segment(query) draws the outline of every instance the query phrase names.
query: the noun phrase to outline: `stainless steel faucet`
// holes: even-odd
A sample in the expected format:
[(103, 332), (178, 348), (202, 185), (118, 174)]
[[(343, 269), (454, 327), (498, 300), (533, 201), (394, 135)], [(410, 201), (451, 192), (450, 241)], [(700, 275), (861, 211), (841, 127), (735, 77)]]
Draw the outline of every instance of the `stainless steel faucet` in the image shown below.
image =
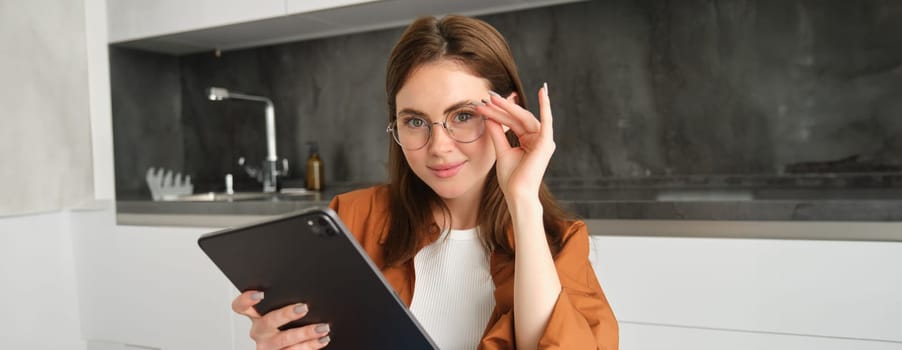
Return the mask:
[(282, 159), (281, 170), (278, 166), (278, 158), (276, 154), (276, 138), (275, 127), (274, 106), (271, 100), (265, 97), (246, 94), (219, 87), (209, 87), (207, 90), (209, 99), (213, 101), (218, 101), (230, 99), (253, 101), (261, 102), (265, 103), (266, 142), (267, 150), (266, 158), (263, 162), (262, 166), (259, 170), (244, 164), (244, 158), (239, 158), (239, 163), (249, 175), (255, 178), (263, 184), (263, 192), (271, 193), (277, 191), (278, 183), (278, 177), (288, 174), (288, 164), (287, 159)]

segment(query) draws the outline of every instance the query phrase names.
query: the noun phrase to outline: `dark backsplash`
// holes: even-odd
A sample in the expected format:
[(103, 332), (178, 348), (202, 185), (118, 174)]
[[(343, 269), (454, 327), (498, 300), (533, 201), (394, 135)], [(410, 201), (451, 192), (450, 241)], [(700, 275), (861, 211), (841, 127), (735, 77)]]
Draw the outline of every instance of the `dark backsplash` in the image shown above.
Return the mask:
[[(531, 109), (536, 111), (535, 94), (542, 81), (548, 81), (553, 104), (557, 149), (546, 177), (553, 182), (589, 179), (624, 179), (656, 185), (664, 179), (717, 177), (741, 184), (743, 177), (804, 175), (846, 173), (902, 173), (902, 2), (880, 1), (604, 1), (598, 0), (481, 17), (496, 27), (509, 40), (528, 94)], [(203, 89), (212, 85), (270, 97), (276, 106), (279, 156), (290, 160), (293, 183), (301, 186), (308, 142), (317, 142), (326, 168), (325, 183), (371, 183), (385, 180), (389, 137), (384, 132), (387, 117), (384, 84), (386, 57), (404, 28), (391, 29), (242, 50), (175, 57), (114, 47), (110, 47), (117, 197), (122, 198), (150, 198), (143, 180), (147, 167), (161, 166), (193, 175), (196, 191), (221, 190), (224, 173), (236, 173), (238, 186), (253, 186), (253, 181), (241, 174), (236, 162), (241, 156), (258, 165), (265, 154), (263, 105), (247, 102), (208, 102)]]

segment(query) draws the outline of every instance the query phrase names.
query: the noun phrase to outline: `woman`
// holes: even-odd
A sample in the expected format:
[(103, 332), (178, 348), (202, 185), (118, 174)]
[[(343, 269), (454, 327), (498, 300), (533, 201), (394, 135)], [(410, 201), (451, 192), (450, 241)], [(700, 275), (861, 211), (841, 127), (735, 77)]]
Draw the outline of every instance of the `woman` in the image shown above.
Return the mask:
[[(390, 184), (337, 195), (331, 205), (433, 339), (444, 349), (548, 349), (617, 349), (618, 325), (588, 260), (588, 235), (584, 224), (565, 215), (541, 181), (555, 147), (547, 83), (539, 91), (540, 119), (525, 109), (526, 100), (509, 47), (501, 35), (484, 21), (458, 16), (420, 18), (407, 28), (389, 57), (386, 87), (390, 122), (387, 130), (395, 141), (390, 143)], [(235, 298), (232, 309), (252, 319), (251, 335), (259, 349), (319, 349), (330, 341), (328, 324), (316, 324), (280, 332), (277, 327), (306, 315), (307, 305), (292, 305), (261, 316), (251, 307), (264, 297), (262, 292), (248, 291)]]

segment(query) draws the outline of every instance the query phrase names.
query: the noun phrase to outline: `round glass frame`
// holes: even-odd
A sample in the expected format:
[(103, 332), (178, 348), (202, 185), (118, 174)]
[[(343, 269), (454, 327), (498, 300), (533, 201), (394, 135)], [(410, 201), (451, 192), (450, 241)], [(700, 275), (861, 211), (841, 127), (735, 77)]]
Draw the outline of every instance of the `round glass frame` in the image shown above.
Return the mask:
[[(445, 115), (445, 118), (440, 122), (430, 122), (422, 115), (413, 115), (409, 117), (398, 117), (387, 125), (386, 132), (390, 134), (396, 143), (403, 148), (409, 150), (419, 150), (426, 146), (431, 138), (433, 131), (433, 126), (437, 124), (442, 126), (442, 127), (450, 138), (459, 143), (470, 143), (474, 142), (483, 136), (485, 132), (486, 117), (482, 115), (477, 115), (475, 111), (475, 105), (471, 104), (467, 104), (462, 107), (453, 110)], [(426, 128), (425, 138), (419, 146), (406, 145), (401, 139), (398, 126), (398, 122), (409, 122), (416, 119), (421, 120)], [(455, 133), (455, 128), (451, 119), (463, 113), (474, 115), (466, 120), (477, 122), (475, 135), (461, 140)]]

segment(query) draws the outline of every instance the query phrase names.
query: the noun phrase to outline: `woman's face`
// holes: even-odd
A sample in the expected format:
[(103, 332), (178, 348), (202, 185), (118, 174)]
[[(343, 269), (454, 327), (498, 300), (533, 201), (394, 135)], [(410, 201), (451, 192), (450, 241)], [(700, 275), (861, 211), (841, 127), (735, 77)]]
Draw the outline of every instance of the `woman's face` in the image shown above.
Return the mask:
[[(475, 141), (468, 143), (456, 142), (440, 124), (434, 124), (426, 145), (421, 148), (413, 150), (402, 147), (403, 153), (413, 172), (429, 186), (437, 195), (445, 200), (467, 200), (478, 201), (487, 175), (496, 160), (491, 139), (485, 132)], [(427, 123), (443, 122), (448, 111), (468, 111), (467, 107), (459, 108), (463, 104), (473, 104), (489, 97), (489, 81), (474, 75), (461, 64), (450, 60), (441, 60), (416, 67), (396, 95), (397, 116), (401, 124), (412, 118), (420, 118)], [(450, 119), (459, 118), (466, 119), (467, 115), (457, 116), (452, 112)], [(416, 120), (417, 126), (426, 125)], [(474, 118), (482, 118), (474, 114)]]

